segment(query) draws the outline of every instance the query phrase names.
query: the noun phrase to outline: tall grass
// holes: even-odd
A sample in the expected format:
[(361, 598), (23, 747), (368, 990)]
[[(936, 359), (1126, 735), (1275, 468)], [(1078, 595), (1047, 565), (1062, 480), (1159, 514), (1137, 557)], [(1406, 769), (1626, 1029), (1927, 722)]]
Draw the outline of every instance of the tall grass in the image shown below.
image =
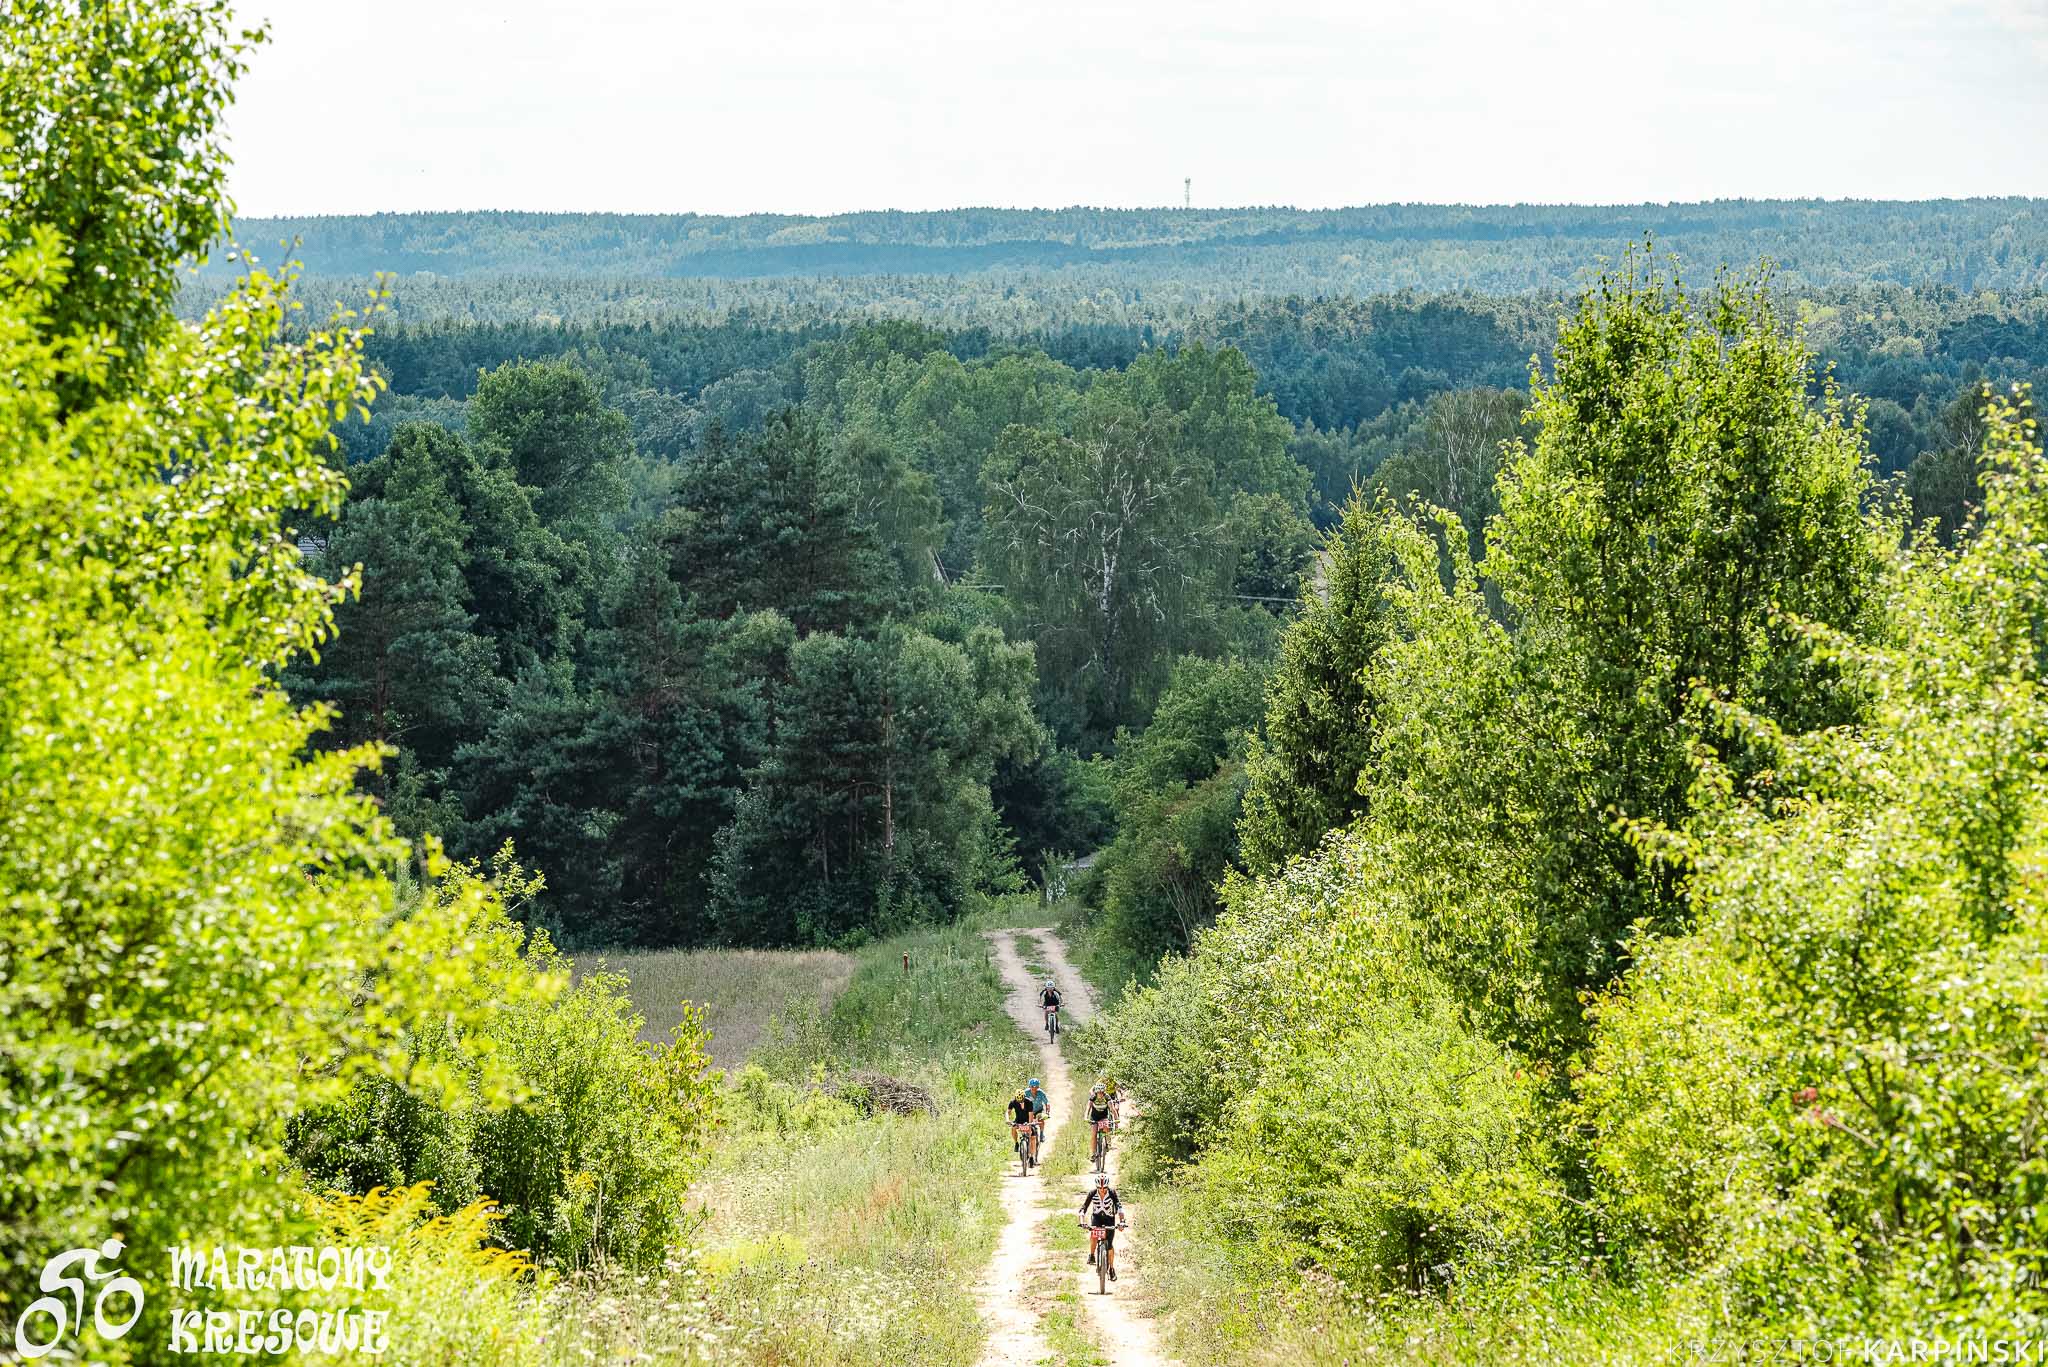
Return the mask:
[(730, 1072), (746, 1062), (771, 1036), (773, 1022), (830, 1006), (852, 975), (856, 963), (851, 956), (833, 951), (681, 950), (623, 954), (579, 966), (582, 970), (602, 965), (627, 977), (632, 1001), (645, 1020), (641, 1038), (650, 1043), (666, 1039), (681, 1016), (683, 1003), (700, 1004), (713, 1035), (709, 1051), (715, 1065)]
[[(1009, 1153), (1000, 1105), (1031, 1067), (1031, 1050), (1003, 1013), (1004, 987), (976, 928), (962, 926), (904, 935), (858, 952), (847, 984), (826, 1009), (785, 1021), (735, 1081), (733, 1124), (695, 1191), (705, 1217), (694, 1265), (701, 1274), (701, 1292), (723, 1322), (744, 1327), (728, 1345), (734, 1361), (811, 1364), (972, 1364), (984, 1339), (972, 1289), (1002, 1224), (995, 1177)], [(816, 1090), (817, 1080), (851, 1067), (883, 1071), (928, 1088), (937, 1114), (865, 1117)]]
[[(464, 1266), (473, 1231), (421, 1235), (419, 1275), (394, 1305), (393, 1363), (487, 1362), (519, 1367), (596, 1361), (662, 1365), (706, 1362), (864, 1367), (973, 1364), (984, 1344), (973, 1288), (1002, 1226), (997, 1180), (1010, 1155), (1001, 1104), (1031, 1070), (1034, 1051), (1004, 1013), (1004, 988), (976, 922), (889, 939), (850, 955), (710, 952), (624, 956), (613, 961), (652, 1020), (661, 1002), (708, 1001), (714, 1022), (725, 1021), (723, 1058), (740, 1064), (723, 1095), (727, 1124), (691, 1193), (693, 1239), (661, 1268), (636, 1275), (614, 1268), (514, 1285)], [(930, 1090), (935, 1114), (870, 1116), (831, 1095), (830, 1078), (855, 1068), (887, 1072)], [(990, 918), (1021, 917), (1027, 907), (991, 907)]]
[(1168, 1353), (1188, 1363), (1266, 1364), (1491, 1364), (1507, 1362), (1642, 1364), (1737, 1360), (1744, 1348), (1717, 1319), (1707, 1298), (1682, 1282), (1647, 1278), (1624, 1284), (1578, 1267), (1529, 1268), (1508, 1277), (1468, 1279), (1444, 1292), (1365, 1294), (1345, 1291), (1329, 1276), (1305, 1272), (1281, 1283), (1255, 1278), (1234, 1261), (1209, 1209), (1186, 1189), (1136, 1171), (1126, 1177), (1125, 1190), (1143, 1206), (1146, 1299), (1163, 1310), (1158, 1321)]

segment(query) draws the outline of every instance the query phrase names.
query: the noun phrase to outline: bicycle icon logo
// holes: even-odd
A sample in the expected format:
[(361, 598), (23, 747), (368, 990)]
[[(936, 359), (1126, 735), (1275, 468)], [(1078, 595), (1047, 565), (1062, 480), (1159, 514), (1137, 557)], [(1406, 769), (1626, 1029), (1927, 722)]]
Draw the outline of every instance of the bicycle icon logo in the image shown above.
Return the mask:
[[(104, 1271), (97, 1270), (102, 1259), (111, 1264), (119, 1258), (125, 1246), (119, 1238), (110, 1238), (97, 1248), (74, 1249), (52, 1257), (42, 1269), (39, 1286), (45, 1295), (31, 1303), (15, 1322), (14, 1349), (23, 1361), (42, 1358), (55, 1350), (68, 1334), (84, 1330), (87, 1283), (103, 1283), (92, 1302), (92, 1325), (104, 1340), (118, 1340), (133, 1327), (143, 1313), (144, 1291), (139, 1282), (110, 1266)], [(126, 1319), (115, 1321), (108, 1315), (108, 1299), (124, 1294), (129, 1301)], [(40, 1338), (31, 1333), (38, 1320), (46, 1318), (52, 1324), (48, 1338)], [(66, 1277), (66, 1271), (81, 1263), (81, 1275)], [(71, 1294), (69, 1306), (57, 1296), (66, 1290)]]

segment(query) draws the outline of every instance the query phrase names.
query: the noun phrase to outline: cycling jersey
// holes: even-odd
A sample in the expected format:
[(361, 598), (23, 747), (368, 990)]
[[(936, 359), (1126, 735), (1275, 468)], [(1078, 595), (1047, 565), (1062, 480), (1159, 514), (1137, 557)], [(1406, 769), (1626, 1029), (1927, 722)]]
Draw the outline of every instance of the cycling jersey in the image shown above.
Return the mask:
[(1079, 1213), (1093, 1216), (1098, 1224), (1106, 1218), (1112, 1222), (1121, 1212), (1120, 1198), (1113, 1186), (1089, 1190), (1084, 1196)]
[(1055, 989), (1045, 989), (1041, 995), (1041, 1003), (1043, 1007), (1050, 1008), (1058, 1007), (1063, 1003), (1060, 993)]
[(1088, 1119), (1092, 1122), (1097, 1123), (1107, 1120), (1111, 1117), (1111, 1106), (1108, 1101), (1091, 1099), (1087, 1111)]
[(1121, 1204), (1119, 1195), (1112, 1186), (1089, 1190), (1084, 1196), (1080, 1210), (1089, 1225), (1102, 1231), (1104, 1249), (1113, 1250), (1117, 1227), (1121, 1218)]
[(1020, 1097), (1009, 1102), (1006, 1108), (1010, 1124), (1027, 1124), (1034, 1118), (1034, 1111), (1029, 1099)]
[(1048, 1109), (1049, 1099), (1046, 1093), (1041, 1091), (1034, 1093), (1027, 1092), (1026, 1099), (1035, 1115), (1042, 1115)]

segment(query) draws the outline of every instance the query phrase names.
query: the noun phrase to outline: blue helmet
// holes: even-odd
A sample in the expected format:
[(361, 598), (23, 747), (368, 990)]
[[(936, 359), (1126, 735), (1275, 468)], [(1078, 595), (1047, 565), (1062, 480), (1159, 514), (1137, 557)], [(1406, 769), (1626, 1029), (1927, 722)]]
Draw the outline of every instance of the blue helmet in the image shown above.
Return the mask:
[(1039, 1079), (1034, 1077), (1029, 1079), (1028, 1086), (1031, 1088), (1037, 1088), (1040, 1084)]

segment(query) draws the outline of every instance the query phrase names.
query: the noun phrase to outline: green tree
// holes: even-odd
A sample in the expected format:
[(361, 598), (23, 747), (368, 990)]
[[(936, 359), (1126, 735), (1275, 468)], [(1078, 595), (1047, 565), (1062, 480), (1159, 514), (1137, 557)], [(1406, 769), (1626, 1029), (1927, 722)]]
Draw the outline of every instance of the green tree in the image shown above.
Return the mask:
[(574, 539), (588, 540), (610, 525), (627, 499), (624, 474), (632, 449), (626, 416), (605, 404), (597, 384), (581, 369), (563, 362), (518, 362), (501, 367), (482, 376), (466, 408), (468, 436), (486, 455), (502, 457), (531, 497), (536, 514), (551, 530), (573, 531)]
[(1124, 371), (1105, 374), (1089, 392), (1090, 410), (1133, 408), (1146, 415), (1171, 414), (1175, 421), (1169, 430), (1183, 449), (1182, 458), (1203, 471), (1209, 494), (1224, 504), (1236, 492), (1283, 495), (1305, 513), (1310, 474), (1288, 453), (1293, 428), (1259, 389), (1257, 376), (1241, 350), (1193, 343), (1174, 352), (1152, 350), (1140, 354)]
[[(1989, 384), (1970, 383), (1942, 411), (1936, 433), (1939, 445), (1918, 455), (1907, 469), (1904, 487), (1916, 522), (1934, 521), (1936, 534), (1944, 544), (1955, 545), (1984, 499), (1978, 468), (1988, 430), (1983, 410), (1996, 401)], [(2031, 407), (2030, 391), (2020, 401)]]
[(1239, 550), (1232, 588), (1240, 601), (1256, 604), (1277, 615), (1293, 604), (1314, 557), (1317, 538), (1314, 526), (1299, 510), (1298, 501), (1284, 495), (1239, 493), (1232, 499), (1228, 517), (1228, 535)]
[(1028, 704), (1029, 653), (983, 627), (962, 648), (893, 624), (871, 638), (815, 633), (797, 642), (789, 656), (789, 680), (776, 692), (774, 738), (719, 842), (717, 892), (719, 925), (728, 938), (749, 943), (829, 943), (854, 934), (958, 913), (970, 892), (992, 873), (988, 850), (994, 819), (987, 786), (997, 760), (1029, 752), (1038, 739)]
[(1068, 430), (1080, 400), (1081, 378), (1074, 370), (1038, 352), (1016, 352), (966, 364), (945, 353), (929, 355), (888, 418), (896, 441), (910, 453), (914, 465), (930, 474), (941, 497), (945, 534), (940, 560), (955, 579), (970, 572), (976, 560), (984, 501), (983, 468), (1005, 429), (1014, 424), (1059, 431)]
[[(560, 984), (522, 968), (501, 972), (477, 953), (482, 940), (520, 939), (487, 885), (470, 880), (428, 898), (401, 899), (393, 882), (409, 851), (354, 783), (375, 749), (308, 753), (329, 713), (292, 707), (274, 672), (327, 636), (338, 588), (307, 572), (287, 531), (292, 516), (333, 512), (342, 480), (325, 459), (334, 410), (359, 408), (371, 395), (352, 330), (287, 334), (284, 287), (254, 275), (195, 327), (137, 326), (156, 340), (113, 375), (98, 336), (50, 330), (69, 262), (55, 230), (39, 224), (4, 261), (0, 362), (12, 379), (0, 396), (0, 836), (0, 1275), (10, 1305), (30, 1300), (33, 1274), (53, 1249), (95, 1245), (114, 1230), (139, 1249), (210, 1235), (227, 1241), (304, 1218), (278, 1139), (292, 1111), (339, 1094), (360, 1073), (404, 1068), (420, 1020), (480, 1022), (540, 999)], [(99, 63), (123, 60), (120, 33), (81, 19), (72, 35)], [(128, 306), (145, 312), (148, 273)], [(148, 1332), (161, 1333), (163, 1309), (150, 1306)]]
[(1902, 560), (1886, 587), (1890, 630), (1847, 651), (1844, 662), (1873, 703), (1860, 725), (1792, 735), (1745, 707), (1728, 708), (1727, 720), (1768, 751), (1773, 767), (1750, 782), (1711, 758), (1702, 766), (1702, 805), (1684, 830), (1644, 833), (1652, 848), (1680, 851), (1692, 869), (1696, 926), (1678, 938), (1638, 937), (1628, 980), (1601, 999), (1574, 1120), (1588, 1136), (1593, 1195), (1604, 1217), (1746, 1300), (1822, 1328), (1873, 1332), (1941, 1319), (1989, 1331), (2034, 1321), (2048, 1302), (2036, 1229), (2040, 1160), (2030, 1140), (2048, 1105), (2037, 1060), (2048, 1013), (2039, 876), (2043, 739), (2048, 739), (2040, 644), (2048, 603), (2038, 566), (2048, 527), (2048, 466), (2020, 395), (1987, 400), (1983, 521), (1957, 554), (1926, 547)]
[(902, 602), (901, 580), (876, 526), (861, 517), (860, 489), (815, 420), (783, 413), (759, 437), (714, 440), (686, 469), (678, 493), (681, 506), (669, 513), (661, 534), (671, 553), (670, 576), (690, 592), (694, 614), (717, 617), (770, 609), (784, 614), (802, 632), (835, 631), (876, 622)]
[[(1690, 801), (1693, 745), (1707, 741), (1686, 720), (1699, 690), (1737, 700), (1793, 730), (1838, 723), (1853, 714), (1852, 703), (1783, 612), (1846, 629), (1867, 613), (1893, 531), (1863, 514), (1868, 478), (1856, 415), (1830, 386), (1811, 400), (1812, 356), (1779, 328), (1764, 284), (1722, 288), (1697, 309), (1632, 256), (1620, 275), (1604, 280), (1560, 330), (1554, 377), (1531, 382), (1537, 440), (1512, 450), (1500, 481), (1501, 514), (1488, 527), (1486, 564), (1516, 625), (1507, 687), (1514, 700), (1492, 757), (1479, 765), (1494, 786), (1475, 811), (1463, 807), (1473, 767), (1449, 773), (1439, 725), (1413, 716), (1387, 760), (1408, 810), (1398, 818), (1414, 831), (1509, 830), (1505, 812), (1534, 827), (1510, 838), (1514, 872), (1462, 907), (1454, 893), (1431, 914), (1447, 965), (1477, 992), (1489, 991), (1506, 944), (1523, 944), (1544, 999), (1535, 1027), (1562, 1048), (1581, 1034), (1575, 993), (1614, 974), (1632, 926), (1680, 927), (1685, 904), (1676, 867), (1645, 862), (1616, 820), (1681, 821)], [(1443, 681), (1450, 694), (1497, 687), (1484, 667), (1462, 666), (1467, 677)], [(1437, 646), (1421, 640), (1401, 667), (1426, 681), (1425, 656)], [(1463, 831), (1415, 845), (1447, 854)], [(1465, 710), (1446, 698), (1445, 717)]]
[(237, 29), (225, 0), (165, 5), (143, 0), (114, 0), (82, 6), (58, 0), (10, 0), (5, 16), (7, 61), (0, 62), (0, 184), (9, 187), (0, 224), (0, 254), (14, 255), (51, 234), (66, 268), (45, 282), (45, 334), (106, 345), (103, 365), (57, 378), (67, 402), (82, 403), (107, 382), (125, 380), (170, 325), (184, 260), (201, 256), (227, 228), (229, 216), (221, 125), (233, 97), (232, 86), (263, 32)]
[(851, 432), (839, 438), (834, 463), (846, 482), (856, 523), (871, 530), (874, 539), (896, 566), (901, 602), (909, 606), (927, 600), (943, 580), (938, 553), (943, 534), (940, 519), (941, 506), (929, 476), (911, 466), (896, 448), (865, 432)]
[(1087, 881), (1099, 904), (1091, 932), (1098, 977), (1113, 981), (1147, 977), (1163, 955), (1185, 952), (1217, 912), (1216, 889), (1237, 854), (1236, 833), (1245, 778), (1242, 757), (1248, 736), (1257, 725), (1265, 676), (1260, 665), (1242, 660), (1214, 661), (1188, 656), (1178, 662), (1156, 712), (1142, 733), (1120, 732), (1112, 776), (1118, 834), (1091, 869)]
[(1237, 565), (1204, 467), (1189, 458), (1166, 420), (1124, 413), (1092, 413), (1074, 437), (1017, 426), (1006, 431), (989, 463), (982, 574), (1001, 585), (1013, 624), (1036, 645), (1043, 678), (1056, 701), (1053, 719), (1068, 738), (1099, 743), (1140, 708), (1158, 685), (1174, 649), (1199, 631), (1227, 591)]
[(336, 574), (353, 566), (362, 578), (361, 594), (336, 606), (337, 639), (322, 653), (317, 667), (296, 669), (290, 679), (296, 694), (333, 701), (341, 710), (329, 740), (342, 747), (370, 742), (403, 750), (408, 761), (430, 770), (446, 768), (458, 746), (486, 723), (502, 698), (493, 643), (475, 632), (468, 602), (469, 531), (449, 483), (450, 468), (458, 459), (462, 438), (437, 427), (417, 425), (401, 429), (390, 450), (374, 464), (322, 546), (319, 563)]
[(1453, 511), (1475, 538), (1474, 553), (1483, 549), (1483, 529), (1498, 507), (1496, 484), (1503, 448), (1518, 436), (1528, 400), (1527, 392), (1481, 387), (1446, 391), (1430, 398), (1397, 450), (1375, 468), (1373, 487), (1394, 500), (1415, 497), (1425, 504)]
[(1229, 642), (1240, 572), (1249, 586), (1270, 588), (1289, 580), (1306, 545), (1305, 504), (1309, 475), (1288, 453), (1289, 426), (1256, 389), (1256, 380), (1240, 352), (1194, 345), (1174, 355), (1147, 352), (1125, 371), (1103, 375), (1088, 391), (1070, 434), (1022, 425), (1005, 430), (982, 472), (986, 497), (979, 574), (1002, 587), (1014, 632), (1036, 642), (1052, 722), (1063, 739), (1089, 749), (1136, 719), (1157, 699), (1173, 660), (1183, 652), (1213, 652)]
[(1245, 868), (1260, 873), (1316, 846), (1327, 832), (1346, 825), (1366, 807), (1361, 782), (1371, 762), (1374, 736), (1365, 675), (1391, 627), (1382, 589), (1393, 568), (1387, 511), (1354, 498), (1324, 543), (1314, 582), (1303, 587), (1300, 613), (1283, 636), (1280, 659), (1266, 690), (1264, 728), (1251, 742), (1246, 762), (1247, 784), (1239, 836)]

